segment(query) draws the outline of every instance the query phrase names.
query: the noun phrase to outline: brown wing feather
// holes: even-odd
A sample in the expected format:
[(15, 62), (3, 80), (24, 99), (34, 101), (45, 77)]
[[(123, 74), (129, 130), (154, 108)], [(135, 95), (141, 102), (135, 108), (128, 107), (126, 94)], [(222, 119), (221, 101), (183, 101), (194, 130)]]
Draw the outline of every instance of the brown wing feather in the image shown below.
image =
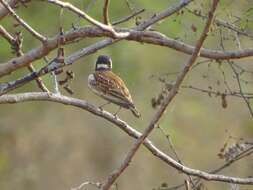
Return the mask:
[(107, 93), (117, 97), (130, 103), (130, 104), (134, 104), (133, 103), (130, 93), (125, 84), (119, 76), (110, 71), (98, 71), (94, 74), (98, 84), (97, 85), (98, 88), (105, 93)]

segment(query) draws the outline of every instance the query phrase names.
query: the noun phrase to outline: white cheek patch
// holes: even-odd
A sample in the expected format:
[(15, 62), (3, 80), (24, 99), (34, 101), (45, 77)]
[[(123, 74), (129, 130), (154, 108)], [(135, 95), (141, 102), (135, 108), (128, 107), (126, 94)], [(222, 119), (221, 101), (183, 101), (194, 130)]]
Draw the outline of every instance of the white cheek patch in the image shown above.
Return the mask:
[(109, 69), (108, 65), (106, 64), (98, 64), (97, 67), (97, 69), (102, 69), (100, 68), (105, 69)]

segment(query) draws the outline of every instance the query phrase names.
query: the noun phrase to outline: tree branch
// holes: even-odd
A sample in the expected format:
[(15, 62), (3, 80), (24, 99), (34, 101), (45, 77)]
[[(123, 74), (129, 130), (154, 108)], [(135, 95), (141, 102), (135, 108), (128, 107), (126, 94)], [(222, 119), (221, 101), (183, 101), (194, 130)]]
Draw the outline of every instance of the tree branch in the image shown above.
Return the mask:
[[(76, 107), (89, 112), (95, 115), (105, 119), (110, 122), (114, 124), (129, 135), (134, 138), (139, 139), (142, 135), (142, 134), (130, 126), (125, 122), (118, 118), (117, 118), (112, 114), (104, 110), (102, 110), (92, 104), (88, 103), (87, 101), (69, 97), (58, 94), (49, 93), (43, 92), (34, 92), (30, 93), (23, 93), (7, 95), (0, 96), (0, 104), (11, 104), (24, 102), (37, 101), (47, 101)], [(146, 148), (156, 157), (163, 161), (170, 166), (188, 175), (195, 176), (199, 177), (203, 179), (213, 181), (217, 181), (241, 184), (245, 184), (249, 185), (253, 184), (253, 178), (242, 178), (232, 177), (221, 175), (210, 174), (203, 171), (198, 170), (187, 167), (179, 163), (167, 155), (156, 147), (149, 139), (145, 139), (143, 143)]]
[[(218, 18), (214, 19), (214, 23), (218, 26), (221, 26), (228, 29), (233, 31), (237, 33), (238, 34), (246, 36), (253, 39), (253, 35), (246, 32), (242, 30), (234, 25), (224, 21), (220, 19), (216, 19)], [(187, 9), (187, 11), (194, 15), (204, 19), (207, 19), (207, 16), (201, 14), (201, 12), (193, 11), (189, 9)]]
[(106, 190), (110, 189), (111, 186), (129, 165), (134, 156), (141, 145), (144, 141), (147, 136), (151, 133), (163, 115), (168, 106), (173, 99), (176, 95), (185, 77), (196, 60), (199, 54), (201, 48), (206, 38), (213, 20), (215, 10), (219, 1), (220, 0), (213, 0), (213, 3), (208, 15), (208, 18), (204, 29), (199, 39), (196, 44), (195, 49), (192, 55), (186, 64), (182, 72), (179, 74), (175, 83), (159, 109), (151, 120), (148, 126), (144, 131), (140, 138), (135, 142), (133, 146), (127, 154), (126, 157), (121, 164), (119, 168), (118, 168), (110, 174), (101, 188), (102, 190)]
[[(0, 5), (0, 20), (3, 19), (7, 14), (8, 16), (9, 11), (1, 4)], [(7, 0), (7, 2), (11, 7), (15, 7), (18, 2), (18, 0)]]
[[(32, 50), (23, 56), (19, 58), (16, 58), (12, 59), (6, 63), (4, 63), (0, 64), (0, 77), (9, 74), (13, 71), (19, 68), (23, 67), (32, 62), (45, 56), (51, 51), (58, 47), (58, 45), (63, 45), (68, 42), (71, 41), (78, 39), (82, 36), (82, 38), (92, 36), (95, 34), (97, 29), (95, 28), (89, 31), (86, 27), (80, 30), (76, 31), (76, 30), (65, 33), (67, 34), (63, 36), (61, 36), (65, 39), (63, 43), (60, 39), (58, 35), (52, 39), (48, 39), (46, 44), (45, 42), (43, 46), (42, 46)], [(148, 19), (141, 24), (136, 29), (140, 30), (144, 30), (152, 24), (153, 24), (158, 21), (175, 13), (191, 2), (193, 0), (187, 0), (185, 3), (181, 3), (174, 7), (170, 8), (170, 7), (159, 14)], [(105, 47), (117, 41), (115, 40), (107, 39), (107, 40), (99, 42), (98, 41), (98, 45), (101, 44), (108, 44), (102, 47)], [(79, 58), (83, 56), (81, 50), (76, 53), (80, 52)], [(58, 44), (60, 40), (61, 44)], [(60, 1), (56, 1), (57, 3)], [(110, 31), (109, 34), (111, 34)], [(121, 40), (116, 40), (119, 41)]]
[(109, 25), (110, 25), (109, 16), (109, 9), (108, 11), (109, 7), (110, 0), (103, 0), (105, 1), (103, 9), (103, 14), (104, 24)]
[(46, 41), (46, 38), (36, 31), (30, 26), (21, 18), (19, 17), (7, 2), (6, 0), (0, 0), (0, 1), (4, 7), (8, 10), (12, 17), (20, 24), (29, 32), (37, 39), (41, 41), (42, 42)]
[(138, 15), (145, 11), (145, 9), (141, 9), (138, 11), (136, 11), (132, 14), (126, 17), (112, 23), (112, 25), (117, 25), (125, 22)]
[[(0, 35), (4, 37), (2, 38), (5, 38), (11, 46), (13, 50), (14, 49), (16, 51), (16, 55), (19, 56), (20, 56), (24, 55), (21, 49), (22, 42), (21, 44), (19, 44), (18, 39), (13, 37), (6, 29), (5, 31), (5, 28), (0, 25)], [(46, 86), (43, 82), (41, 78), (39, 77), (35, 79), (39, 88), (43, 91), (45, 92), (49, 92), (49, 91)], [(31, 63), (29, 63), (27, 67), (30, 72), (35, 72), (35, 69)]]
[(106, 25), (94, 19), (84, 12), (70, 3), (68, 2), (64, 2), (57, 0), (48, 0), (48, 2), (59, 6), (63, 8), (67, 9), (72, 12), (76, 14), (82, 18), (86, 19), (87, 21), (103, 30), (104, 30), (111, 33), (113, 38), (124, 38), (128, 36), (128, 33), (120, 33), (116, 32), (112, 26), (110, 25)]
[[(58, 35), (48, 40), (44, 45), (31, 50), (22, 56), (14, 58), (5, 63), (0, 63), (0, 77), (9, 74), (19, 68), (27, 66), (30, 63), (40, 59), (45, 56), (50, 52), (58, 47), (59, 37)], [(158, 32), (142, 31), (129, 30), (129, 35), (126, 40), (130, 40), (145, 43), (168, 47), (184, 53), (191, 54), (193, 53), (194, 47), (179, 41), (169, 38), (162, 34)], [(213, 50), (202, 48), (201, 53), (200, 51), (200, 56), (212, 59), (237, 59), (246, 57), (253, 56), (253, 49), (245, 49), (233, 51), (225, 51)], [(87, 27), (83, 27), (73, 31), (66, 32), (63, 36), (65, 40), (61, 45), (65, 45), (78, 39), (81, 39), (87, 37), (101, 37), (106, 36), (111, 37), (111, 34), (97, 28)], [(120, 40), (115, 41), (115, 40), (108, 39), (108, 45), (120, 41)], [(128, 30), (126, 29), (117, 29), (120, 30)], [(98, 43), (102, 43), (102, 41)]]

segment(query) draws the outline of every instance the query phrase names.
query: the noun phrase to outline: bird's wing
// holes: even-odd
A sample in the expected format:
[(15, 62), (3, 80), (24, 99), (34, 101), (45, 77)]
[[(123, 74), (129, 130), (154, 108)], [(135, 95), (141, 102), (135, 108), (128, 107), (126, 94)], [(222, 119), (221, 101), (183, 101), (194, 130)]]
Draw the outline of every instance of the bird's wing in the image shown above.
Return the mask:
[(112, 72), (110, 71), (98, 71), (94, 73), (94, 75), (96, 79), (97, 85), (96, 85), (98, 89), (105, 93), (111, 95), (124, 101), (126, 101), (130, 104), (133, 105), (133, 102), (130, 93), (122, 79)]

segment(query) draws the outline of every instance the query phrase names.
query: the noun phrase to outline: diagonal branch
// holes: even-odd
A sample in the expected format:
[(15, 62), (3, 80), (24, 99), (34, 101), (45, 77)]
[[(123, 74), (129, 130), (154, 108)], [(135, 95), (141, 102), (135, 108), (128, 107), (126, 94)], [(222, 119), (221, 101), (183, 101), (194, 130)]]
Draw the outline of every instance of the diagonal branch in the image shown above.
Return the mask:
[(42, 42), (46, 41), (46, 37), (42, 36), (41, 34), (36, 31), (30, 26), (21, 18), (19, 17), (7, 2), (6, 0), (0, 0), (1, 4), (6, 8), (14, 19), (20, 24), (29, 32), (36, 38)]
[(117, 25), (125, 22), (138, 15), (145, 11), (145, 9), (141, 9), (137, 11), (136, 11), (130, 15), (126, 17), (112, 23), (112, 25)]
[(208, 15), (208, 18), (204, 29), (199, 39), (196, 44), (195, 49), (192, 55), (186, 64), (182, 72), (179, 74), (175, 83), (159, 109), (151, 120), (148, 126), (144, 131), (140, 138), (135, 142), (133, 146), (127, 154), (126, 158), (123, 161), (119, 168), (118, 168), (110, 174), (101, 188), (102, 190), (106, 190), (110, 189), (111, 186), (116, 180), (124, 171), (129, 165), (134, 156), (145, 139), (153, 130), (163, 115), (166, 109), (170, 103), (176, 95), (185, 77), (196, 60), (199, 54), (201, 48), (206, 38), (213, 20), (215, 10), (219, 1), (220, 0), (213, 0), (213, 3)]
[[(0, 20), (3, 19), (7, 14), (8, 16), (9, 11), (1, 4), (0, 5)], [(18, 2), (18, 0), (7, 0), (7, 2), (11, 7), (15, 7)]]
[[(230, 30), (236, 32), (236, 34), (238, 34), (246, 36), (253, 39), (253, 35), (244, 31), (241, 29), (232, 24), (231, 24), (220, 19), (216, 19), (218, 18), (214, 19), (214, 23), (218, 26), (221, 26)], [(192, 14), (201, 18), (206, 19), (207, 19), (207, 16), (203, 15), (202, 14), (200, 11), (193, 11), (187, 8), (186, 10)]]
[[(44, 57), (50, 52), (58, 47), (59, 37), (59, 35), (47, 40), (45, 45), (41, 46), (30, 51), (20, 57), (14, 58), (5, 63), (0, 63), (0, 77), (9, 74), (19, 68), (27, 66), (28, 64)], [(192, 54), (194, 50), (194, 46), (189, 45), (179, 41), (169, 38), (162, 34), (158, 32), (142, 31), (129, 30), (129, 35), (126, 40), (128, 40), (145, 43), (167, 47), (187, 54)], [(253, 56), (253, 49), (245, 49), (233, 51), (225, 51), (213, 50), (202, 48), (199, 56), (214, 59), (237, 59), (246, 57)], [(87, 27), (83, 27), (73, 31), (66, 32), (63, 36), (65, 40), (61, 46), (83, 38), (88, 37), (95, 37), (110, 36), (111, 34), (101, 30), (97, 28)], [(111, 42), (107, 44), (110, 45), (113, 43), (119, 42), (120, 40), (114, 41), (116, 40), (106, 39), (106, 41)], [(118, 30), (123, 30), (122, 28)], [(80, 54), (80, 59), (82, 56)], [(102, 43), (102, 41), (98, 43)]]
[(76, 7), (70, 3), (68, 2), (64, 2), (57, 0), (48, 0), (48, 2), (59, 6), (63, 8), (67, 9), (72, 12), (76, 14), (80, 17), (85, 19), (92, 24), (103, 30), (107, 31), (111, 33), (113, 38), (124, 38), (128, 36), (128, 34), (127, 32), (123, 33), (119, 33), (115, 31), (113, 27), (111, 25), (107, 25), (100, 22), (94, 19), (83, 11)]
[[(21, 78), (14, 81), (9, 82), (0, 84), (0, 95), (4, 94), (14, 89), (24, 85), (40, 76), (42, 76), (55, 70), (65, 66), (70, 65), (74, 63), (78, 60), (83, 57), (91, 54), (99, 50), (119, 41), (121, 40), (105, 39), (94, 44), (77, 51), (68, 56), (65, 61), (66, 63), (65, 65), (61, 64), (56, 65), (47, 67), (47, 66), (36, 72), (34, 72)], [(32, 51), (21, 58), (15, 58), (10, 61), (6, 64), (0, 64), (0, 76), (10, 72), (16, 70), (16, 68), (23, 67), (23, 63), (26, 67), (27, 64), (26, 61), (29, 63), (33, 61), (33, 59), (38, 59), (48, 54), (52, 50), (57, 47), (58, 38), (56, 37), (48, 40), (46, 49), (44, 45)], [(235, 58), (245, 56), (253, 55), (253, 49), (246, 49), (242, 51), (236, 52), (231, 52), (215, 51), (202, 48), (202, 51), (200, 52), (200, 56), (209, 56), (215, 59), (228, 58), (232, 56)], [(64, 38), (66, 43), (74, 39), (86, 36), (95, 35), (99, 36), (102, 34), (97, 29), (84, 27), (77, 31), (67, 32)], [(160, 40), (161, 45), (167, 44), (168, 46), (176, 49), (180, 49), (180, 51), (185, 51), (190, 54), (194, 50), (193, 46), (186, 45), (182, 43), (165, 37)], [(145, 32), (137, 31), (139, 32), (134, 32), (127, 38), (130, 39), (144, 41), (146, 37), (150, 43), (152, 36), (153, 32)], [(156, 43), (159, 35), (157, 32), (153, 37), (155, 43)], [(187, 49), (181, 49), (181, 47), (185, 48)]]
[[(0, 35), (4, 37), (2, 38), (5, 38), (11, 46), (16, 52), (17, 56), (21, 56), (24, 55), (21, 49), (21, 45), (19, 44), (18, 39), (14, 38), (6, 29), (5, 31), (5, 28), (0, 25)], [(49, 91), (45, 85), (40, 77), (39, 77), (35, 79), (39, 88), (43, 91), (45, 92), (49, 92)], [(27, 67), (30, 72), (35, 72), (35, 69), (31, 63), (27, 65)]]
[[(72, 106), (85, 110), (95, 115), (105, 119), (110, 122), (114, 124), (129, 135), (134, 138), (139, 139), (142, 135), (142, 134), (130, 126), (125, 122), (106, 111), (102, 110), (91, 104), (86, 101), (57, 94), (41, 92), (33, 92), (31, 93), (22, 93), (18, 94), (4, 95), (0, 97), (0, 104), (11, 104), (24, 102), (37, 101), (45, 101), (63, 104), (65, 105)], [(206, 180), (215, 181), (225, 182), (250, 185), (253, 184), (253, 178), (242, 178), (232, 177), (207, 173), (203, 171), (198, 170), (187, 167), (179, 163), (167, 155), (156, 147), (149, 139), (145, 139), (143, 143), (146, 148), (156, 157), (165, 162), (165, 163), (179, 171), (192, 176), (196, 176)]]
[(228, 63), (235, 75), (236, 79), (239, 89), (240, 94), (243, 99), (245, 102), (248, 108), (251, 115), (252, 118), (253, 116), (253, 111), (250, 104), (249, 99), (246, 97), (244, 92), (243, 91), (241, 83), (239, 74), (238, 73), (234, 67), (233, 64), (234, 63), (228, 60), (227, 63), (228, 61)]

